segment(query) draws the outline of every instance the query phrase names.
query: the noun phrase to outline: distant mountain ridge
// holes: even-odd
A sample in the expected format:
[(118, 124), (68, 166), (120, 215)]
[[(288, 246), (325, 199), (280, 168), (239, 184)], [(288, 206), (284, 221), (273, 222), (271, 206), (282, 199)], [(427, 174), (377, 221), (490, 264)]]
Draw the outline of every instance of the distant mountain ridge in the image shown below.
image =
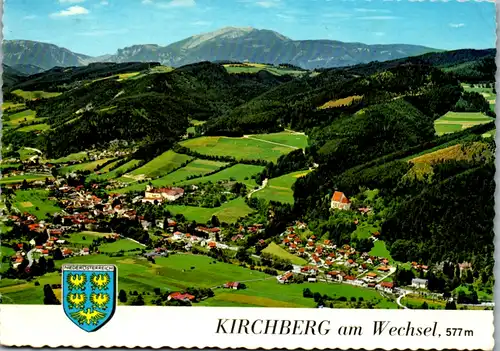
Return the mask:
[(376, 61), (384, 61), (442, 51), (423, 46), (404, 44), (370, 45), (359, 43), (349, 43), (331, 40), (294, 40), (274, 31), (249, 27), (226, 27), (215, 31), (193, 36), (166, 46), (161, 46), (156, 44), (136, 45), (117, 50), (115, 54), (96, 57), (75, 53), (55, 45), (25, 40), (11, 40), (3, 42), (4, 62), (12, 67), (19, 64), (36, 66), (45, 69), (56, 67), (81, 66), (93, 62), (159, 62), (164, 65), (176, 67), (202, 61), (244, 61), (277, 64), (288, 63), (308, 69), (348, 66)]
[(30, 65), (38, 67), (44, 70), (47, 70), (56, 66), (66, 67), (71, 66), (81, 66), (86, 65), (92, 61), (92, 57), (87, 55), (75, 53), (67, 49), (51, 44), (28, 40), (6, 40), (2, 42), (3, 54), (3, 63), (13, 67), (20, 65)]

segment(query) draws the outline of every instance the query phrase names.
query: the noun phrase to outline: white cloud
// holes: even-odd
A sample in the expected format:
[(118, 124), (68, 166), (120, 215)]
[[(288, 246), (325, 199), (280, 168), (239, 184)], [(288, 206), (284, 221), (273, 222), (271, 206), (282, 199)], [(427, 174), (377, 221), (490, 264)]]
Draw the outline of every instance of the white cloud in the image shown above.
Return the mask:
[(342, 13), (337, 12), (333, 13), (326, 13), (321, 15), (322, 17), (331, 18), (348, 18), (352, 17), (352, 14), (348, 13)]
[(151, 4), (154, 2), (151, 0), (142, 0), (142, 4), (149, 5), (147, 4)]
[(69, 9), (58, 11), (60, 12), (53, 13), (49, 16), (54, 17), (63, 17), (81, 15), (85, 15), (89, 13), (89, 12), (90, 11), (83, 7), (79, 6), (72, 6), (68, 8)]
[[(171, 0), (171, 1), (164, 3), (166, 2), (160, 3), (156, 3), (157, 6), (161, 8), (183, 7), (192, 7), (196, 6), (196, 1), (194, 0)], [(153, 3), (151, 2), (146, 2), (149, 3)]]
[(388, 13), (392, 12), (390, 10), (382, 9), (378, 9), (360, 8), (356, 8), (353, 10), (357, 12), (368, 13)]
[(213, 23), (209, 21), (198, 20), (200, 21), (195, 21), (190, 23), (191, 25), (196, 26), (209, 26)]
[(374, 32), (372, 33), (376, 36), (384, 36), (387, 34), (384, 32)]
[(289, 15), (283, 14), (276, 14), (277, 17), (284, 19), (291, 20), (295, 18), (295, 17)]
[(463, 23), (449, 23), (449, 26), (453, 28), (460, 28), (465, 26), (465, 24)]
[(81, 3), (85, 2), (85, 0), (59, 0), (59, 3), (64, 4), (70, 4)]
[(105, 6), (109, 5), (109, 2), (106, 0), (101, 0), (100, 3), (101, 6)]
[(364, 16), (362, 17), (357, 17), (358, 19), (365, 20), (391, 20), (399, 18), (395, 16)]
[(125, 34), (129, 32), (130, 31), (126, 28), (122, 28), (124, 29), (106, 30), (92, 30), (92, 31), (76, 33), (77, 35), (82, 36), (103, 36), (119, 34)]
[(275, 1), (270, 0), (272, 1), (257, 1), (255, 4), (258, 6), (266, 8), (270, 8), (275, 7), (279, 5), (279, 0), (273, 0)]
[(26, 15), (28, 16), (24, 16), (23, 19), (24, 20), (32, 20), (38, 17), (35, 15)]

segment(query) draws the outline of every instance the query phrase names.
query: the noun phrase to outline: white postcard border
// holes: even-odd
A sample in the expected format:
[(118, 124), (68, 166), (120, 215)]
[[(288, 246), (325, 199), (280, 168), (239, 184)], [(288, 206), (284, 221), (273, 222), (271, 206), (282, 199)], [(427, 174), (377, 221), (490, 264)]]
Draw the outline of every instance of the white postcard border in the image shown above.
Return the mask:
[[(0, 344), (8, 346), (55, 347), (112, 347), (173, 348), (270, 349), (274, 348), (289, 349), (361, 349), (369, 350), (380, 349), (422, 349), (493, 350), (494, 342), (493, 311), (401, 310), (312, 309), (189, 307), (118, 306), (112, 319), (98, 331), (88, 333), (75, 326), (65, 315), (62, 306), (30, 305), (2, 305), (0, 312)], [(316, 335), (305, 335), (253, 334), (249, 326), (249, 333), (237, 334), (240, 320), (249, 320), (250, 326), (254, 320), (290, 320), (292, 330), (294, 320), (315, 321), (317, 326), (323, 321), (321, 332), (316, 328)], [(428, 336), (406, 336), (403, 328), (403, 336), (389, 335), (390, 327), (407, 327), (409, 321), (414, 328), (422, 327), (431, 329)], [(382, 336), (373, 334), (375, 321), (390, 321)], [(339, 328), (344, 326), (356, 334), (354, 327), (362, 327), (362, 335), (339, 335)], [(461, 336), (446, 336), (447, 328), (462, 328)], [(236, 327), (231, 335), (231, 319), (237, 319)], [(264, 323), (257, 322), (255, 332), (262, 331)], [(29, 320), (36, 321), (37, 328), (28, 327)], [(305, 322), (299, 323), (302, 327), (297, 333), (304, 330)], [(472, 330), (473, 336), (464, 334), (467, 330)], [(223, 327), (221, 331), (219, 324), (219, 318)]]

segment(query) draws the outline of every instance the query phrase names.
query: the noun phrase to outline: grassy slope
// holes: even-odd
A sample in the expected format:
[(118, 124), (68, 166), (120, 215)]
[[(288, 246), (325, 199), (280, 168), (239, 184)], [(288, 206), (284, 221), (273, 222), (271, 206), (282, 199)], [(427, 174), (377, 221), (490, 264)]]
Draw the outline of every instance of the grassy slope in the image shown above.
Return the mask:
[(262, 252), (266, 253), (285, 259), (289, 260), (292, 264), (299, 265), (306, 265), (307, 261), (302, 258), (292, 254), (273, 242), (272, 241)]
[(241, 164), (237, 164), (233, 166), (225, 169), (212, 175), (195, 179), (184, 181), (179, 184), (181, 186), (201, 183), (212, 182), (214, 183), (221, 180), (232, 180), (244, 183), (247, 187), (251, 189), (257, 186), (256, 182), (250, 177), (259, 173), (265, 168), (260, 166)]
[[(197, 159), (185, 166), (163, 177), (156, 179), (150, 182), (156, 187), (160, 187), (176, 185), (191, 176), (200, 176), (214, 171), (226, 165), (226, 163), (214, 161)], [(146, 184), (142, 183), (138, 183), (113, 191), (119, 193), (124, 193), (132, 191), (141, 191), (146, 188)]]
[(138, 176), (153, 177), (166, 174), (178, 167), (183, 163), (192, 159), (192, 157), (185, 155), (178, 154), (170, 150), (155, 158), (143, 166), (132, 171), (127, 175), (134, 176)]
[(484, 124), (492, 121), (494, 119), (481, 113), (477, 112), (449, 112), (443, 116), (435, 121), (435, 129), (437, 134), (439, 135), (456, 132), (479, 124)]
[(230, 156), (236, 158), (237, 160), (248, 159), (257, 160), (259, 159), (276, 162), (279, 157), (294, 150), (294, 148), (287, 146), (282, 146), (265, 142), (250, 138), (209, 137), (202, 137), (198, 138), (190, 139), (180, 143), (181, 145), (194, 151), (204, 155), (223, 156)]
[(27, 212), (36, 216), (40, 219), (46, 219), (46, 213), (52, 214), (61, 210), (60, 208), (56, 206), (56, 202), (54, 201), (48, 200), (48, 191), (42, 190), (23, 190), (15, 192), (15, 197), (14, 206), (22, 212)]
[(167, 205), (167, 209), (174, 214), (182, 214), (189, 220), (193, 220), (199, 223), (206, 223), (214, 215), (218, 217), (221, 222), (234, 223), (239, 217), (244, 217), (253, 212), (253, 211), (245, 202), (244, 198), (240, 197), (215, 208), (208, 208), (179, 205)]
[(250, 138), (264, 140), (286, 145), (297, 148), (305, 149), (308, 145), (308, 137), (303, 134), (284, 131), (279, 133), (261, 134), (251, 135)]
[(299, 178), (308, 174), (310, 171), (300, 171), (296, 172), (290, 173), (279, 177), (270, 179), (267, 186), (263, 189), (255, 193), (254, 197), (262, 198), (269, 201), (276, 201), (284, 203), (289, 203), (293, 204), (294, 200), (292, 186), (297, 180)]

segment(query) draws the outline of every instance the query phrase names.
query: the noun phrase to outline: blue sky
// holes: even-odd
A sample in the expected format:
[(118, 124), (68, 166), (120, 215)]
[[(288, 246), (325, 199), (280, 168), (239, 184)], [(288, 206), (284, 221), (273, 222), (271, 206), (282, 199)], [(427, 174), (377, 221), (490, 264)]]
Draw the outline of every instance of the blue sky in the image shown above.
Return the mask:
[(228, 26), (249, 26), (257, 28), (274, 30), (292, 39), (326, 39), (373, 44), (386, 44), (395, 43), (418, 44), (441, 49), (478, 48), (494, 48), (496, 39), (495, 8), (493, 0), (291, 0), (5, 0), (4, 15), (4, 39), (27, 39), (53, 43), (79, 53), (91, 55), (114, 54), (117, 49), (136, 44), (153, 44), (166, 45), (193, 35), (211, 31)]

